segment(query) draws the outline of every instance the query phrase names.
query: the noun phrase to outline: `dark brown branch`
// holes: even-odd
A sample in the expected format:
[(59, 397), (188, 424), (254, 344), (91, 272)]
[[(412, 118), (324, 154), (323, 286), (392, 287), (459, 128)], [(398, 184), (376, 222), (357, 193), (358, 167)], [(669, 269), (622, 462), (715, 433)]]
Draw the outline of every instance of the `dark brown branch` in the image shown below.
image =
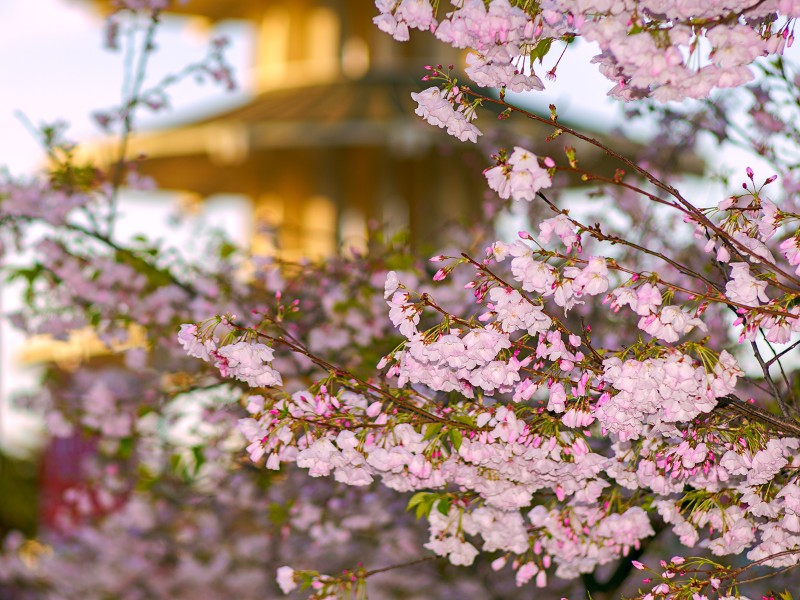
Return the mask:
[(781, 437), (800, 437), (800, 424), (793, 420), (773, 414), (766, 410), (742, 400), (732, 395), (727, 395), (718, 399), (717, 408), (728, 408), (748, 418), (756, 420), (773, 428), (773, 432), (778, 434)]

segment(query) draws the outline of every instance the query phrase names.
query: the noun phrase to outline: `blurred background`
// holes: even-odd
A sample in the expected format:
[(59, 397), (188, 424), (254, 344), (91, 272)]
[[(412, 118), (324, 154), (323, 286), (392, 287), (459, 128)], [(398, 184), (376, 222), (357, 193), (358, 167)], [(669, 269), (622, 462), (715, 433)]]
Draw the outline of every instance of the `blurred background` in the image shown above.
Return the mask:
[[(481, 172), (498, 146), (522, 143), (541, 154), (557, 154), (564, 139), (542, 148), (543, 130), (521, 119), (496, 129), (489, 110), (477, 122), (485, 134), (478, 145), (463, 144), (416, 118), (409, 93), (427, 86), (420, 81), (426, 64), (463, 64), (463, 55), (416, 31), (410, 43), (399, 44), (373, 26), (374, 5), (364, 0), (188, 0), (163, 16), (147, 81), (152, 84), (202, 58), (211, 39), (224, 35), (230, 42), (225, 55), (233, 68), (236, 90), (190, 79), (170, 89), (168, 108), (140, 118), (128, 155), (144, 157), (139, 172), (155, 180), (159, 191), (127, 191), (122, 195), (117, 235), (123, 239), (143, 234), (189, 253), (198, 230), (215, 228), (258, 254), (274, 254), (292, 260), (363, 250), (370, 228), (384, 227), (390, 232), (408, 229), (416, 244), (433, 241), (449, 219), (481, 219), (486, 190)], [(107, 4), (89, 0), (33, 0), (0, 3), (0, 70), (5, 92), (0, 97), (0, 164), (16, 177), (34, 173), (43, 162), (43, 151), (32, 129), (59, 120), (69, 123), (68, 138), (84, 144), (83, 155), (107, 166), (117, 159), (115, 141), (106, 138), (91, 114), (121, 104), (124, 53), (104, 49), (103, 32)], [(0, 489), (16, 489), (0, 501), (0, 536), (12, 527), (31, 533), (37, 520), (36, 487), (60, 488), (59, 476), (82, 450), (71, 446), (49, 451), (50, 469), (40, 467), (43, 438), (39, 417), (14, 408), (9, 398), (35, 385), (44, 364), (68, 370), (80, 361), (105, 352), (90, 332), (75, 332), (66, 342), (43, 338), (24, 341), (5, 319), (0, 320)], [(621, 106), (604, 95), (611, 85), (589, 61), (598, 51), (578, 40), (545, 91), (509, 98), (544, 113), (555, 102), (561, 119), (598, 136), (611, 136), (626, 123)], [(614, 140), (615, 148), (634, 156), (650, 133), (643, 122)], [(588, 148), (582, 150), (582, 165), (589, 171), (614, 173), (604, 157)], [(19, 288), (3, 283), (0, 313), (7, 314), (20, 305)], [(726, 148), (726, 162), (750, 160)], [(720, 161), (719, 148), (711, 144), (707, 151)], [(508, 231), (519, 229), (510, 215)]]
[[(160, 191), (124, 193), (118, 234), (127, 238), (144, 232), (177, 247), (186, 247), (199, 223), (213, 223), (233, 239), (259, 253), (280, 253), (284, 258), (323, 257), (343, 248), (363, 248), (370, 222), (398, 230), (409, 227), (417, 239), (430, 241), (448, 218), (478, 216), (485, 189), (480, 174), (495, 147), (461, 144), (415, 117), (409, 93), (422, 88), (423, 65), (461, 63), (464, 57), (425, 35), (414, 35), (410, 43), (398, 44), (371, 24), (374, 8), (370, 2), (350, 0), (329, 1), (190, 0), (163, 15), (147, 77), (151, 84), (201, 58), (212, 38), (223, 36), (231, 42), (224, 55), (233, 67), (236, 89), (188, 80), (170, 89), (168, 109), (140, 118), (129, 156), (146, 155), (142, 173), (155, 179)], [(40, 0), (0, 3), (0, 70), (7, 92), (0, 97), (0, 162), (14, 177), (33, 173), (43, 162), (43, 152), (33, 128), (64, 120), (69, 138), (86, 144), (84, 153), (100, 163), (111, 164), (116, 146), (104, 138), (91, 113), (120, 104), (123, 81), (122, 53), (104, 48), (103, 29), (107, 3), (88, 0)], [(91, 351), (92, 341), (79, 334), (69, 344), (36, 339), (25, 343), (5, 320), (0, 325), (0, 450), (17, 455), (27, 455), (39, 445), (37, 418), (14, 410), (7, 399), (36, 382), (37, 366), (54, 360), (66, 364)], [(527, 95), (522, 101), (541, 111), (555, 101), (562, 116), (605, 131), (619, 123), (619, 108), (603, 94), (609, 85), (588, 62), (594, 49), (578, 44), (546, 92)], [(7, 314), (19, 303), (14, 288), (4, 284), (1, 309)], [(514, 135), (533, 136), (536, 128), (521, 122)], [(492, 142), (491, 117), (485, 116), (482, 126)]]
[[(432, 36), (413, 31), (411, 43), (398, 44), (371, 24), (376, 9), (370, 0), (185, 0), (162, 16), (145, 88), (203, 58), (212, 40), (224, 36), (230, 42), (224, 54), (232, 67), (235, 89), (191, 77), (170, 89), (166, 107), (140, 116), (127, 155), (138, 160), (140, 175), (153, 179), (157, 188), (123, 191), (115, 235), (124, 241), (142, 235), (197, 259), (203, 250), (197, 242), (213, 229), (255, 254), (276, 256), (293, 261), (364, 251), (370, 231), (407, 232), (415, 248), (433, 248), (449, 220), (482, 220), (492, 203), (482, 174), (496, 149), (521, 144), (541, 155), (560, 155), (567, 135), (545, 145), (544, 138), (553, 131), (517, 117), (500, 124), (489, 106), (477, 121), (484, 134), (476, 145), (461, 143), (416, 117), (410, 94), (430, 85), (420, 81), (428, 64), (464, 66), (464, 54), (440, 44)], [(0, 2), (0, 71), (5, 89), (0, 99), (0, 166), (17, 178), (32, 175), (45, 163), (36, 128), (62, 120), (68, 125), (67, 137), (79, 143), (81, 157), (107, 167), (119, 159), (117, 141), (103, 131), (91, 114), (121, 105), (124, 92), (125, 51), (105, 48), (104, 25), (111, 3), (101, 0), (32, 0)], [(45, 373), (53, 390), (86, 367), (83, 380), (93, 379), (92, 367), (123, 366), (120, 354), (112, 355), (90, 330), (74, 331), (65, 341), (44, 337), (24, 339), (5, 318), (0, 321), (0, 542), (11, 529), (30, 535), (53, 528), (64, 492), (81, 479), (79, 464), (97, 448), (80, 435), (47, 441), (41, 417), (14, 405)], [(560, 120), (607, 142), (622, 154), (646, 160), (655, 124), (646, 118), (631, 120), (621, 104), (605, 96), (611, 85), (590, 62), (597, 49), (579, 40), (573, 44), (545, 91), (507, 97), (544, 115), (556, 103)], [(699, 140), (698, 155), (679, 148), (670, 172), (688, 175), (680, 188), (693, 196), (715, 202), (723, 185), (702, 173), (758, 166), (756, 157), (707, 137)], [(576, 212), (590, 205), (579, 181), (562, 180), (553, 188)], [(591, 147), (578, 147), (583, 169), (612, 176), (616, 167)], [(0, 316), (11, 314), (21, 305), (21, 285), (1, 283)], [(502, 236), (509, 239), (528, 226), (525, 205), (518, 214), (504, 214), (499, 222)], [(560, 47), (537, 72), (542, 76), (558, 57)], [(138, 344), (135, 329), (129, 347)]]

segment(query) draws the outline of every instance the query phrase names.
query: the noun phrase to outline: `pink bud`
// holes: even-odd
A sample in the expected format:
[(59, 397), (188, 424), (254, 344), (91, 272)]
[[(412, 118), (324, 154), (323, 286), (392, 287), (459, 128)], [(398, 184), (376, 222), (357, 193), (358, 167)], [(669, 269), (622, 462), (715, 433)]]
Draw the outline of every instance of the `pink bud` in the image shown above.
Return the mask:
[(536, 576), (535, 584), (537, 588), (542, 588), (546, 587), (547, 583), (547, 578), (546, 571), (540, 571)]

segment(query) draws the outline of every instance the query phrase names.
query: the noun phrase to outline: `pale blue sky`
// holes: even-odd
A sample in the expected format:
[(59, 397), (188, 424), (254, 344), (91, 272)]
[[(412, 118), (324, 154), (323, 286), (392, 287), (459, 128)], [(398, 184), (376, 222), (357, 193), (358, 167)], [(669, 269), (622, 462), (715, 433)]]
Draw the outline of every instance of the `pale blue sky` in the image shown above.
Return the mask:
[[(102, 50), (102, 19), (88, 1), (76, 0), (0, 0), (0, 74), (3, 92), (0, 96), (0, 165), (8, 165), (14, 173), (30, 171), (37, 163), (40, 153), (36, 143), (13, 113), (21, 109), (35, 124), (63, 119), (70, 122), (72, 135), (80, 139), (98, 134), (88, 115), (94, 110), (119, 103), (121, 84), (121, 54)], [(206, 54), (207, 35), (190, 21), (167, 17), (158, 38), (160, 50), (152, 61), (152, 81)], [(176, 113), (210, 110), (243, 99), (242, 93), (232, 95), (210, 84), (199, 86), (191, 83), (176, 89), (173, 99)], [(236, 68), (238, 77), (247, 83), (247, 68), (251, 41), (243, 27), (228, 23), (219, 30), (230, 33), (235, 42), (229, 52), (230, 59)]]

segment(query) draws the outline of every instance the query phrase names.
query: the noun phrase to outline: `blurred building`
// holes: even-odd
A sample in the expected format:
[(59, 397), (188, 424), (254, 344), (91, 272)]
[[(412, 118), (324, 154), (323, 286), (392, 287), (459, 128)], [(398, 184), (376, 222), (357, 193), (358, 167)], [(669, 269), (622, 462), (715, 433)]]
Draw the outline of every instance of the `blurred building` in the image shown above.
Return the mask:
[[(207, 119), (164, 130), (139, 134), (130, 146), (130, 156), (145, 155), (140, 171), (154, 178), (160, 188), (185, 192), (198, 200), (217, 194), (240, 194), (252, 199), (258, 226), (253, 238), (254, 251), (265, 252), (277, 249), (292, 259), (302, 254), (318, 257), (333, 253), (340, 245), (363, 244), (368, 220), (398, 228), (408, 226), (423, 237), (435, 231), (444, 218), (473, 213), (482, 192), (476, 185), (480, 167), (467, 174), (452, 168), (453, 159), (464, 160), (467, 153), (439, 132), (415, 120), (410, 92), (418, 89), (424, 66), (434, 57), (444, 62), (458, 58), (428, 36), (416, 35), (411, 43), (399, 44), (371, 24), (375, 6), (367, 0), (191, 0), (175, 4), (171, 11), (203, 20), (209, 26), (227, 19), (243, 19), (251, 22), (256, 34), (251, 100), (242, 106)], [(441, 144), (451, 147), (445, 157)]]
[[(140, 171), (154, 178), (161, 188), (182, 191), (199, 200), (217, 194), (242, 194), (253, 201), (256, 225), (252, 241), (255, 252), (280, 251), (286, 258), (327, 256), (342, 246), (363, 244), (368, 221), (395, 229), (409, 226), (416, 240), (430, 240), (445, 222), (455, 217), (478, 218), (486, 187), (480, 173), (489, 163), (490, 150), (459, 142), (415, 116), (410, 93), (425, 86), (420, 80), (425, 64), (463, 64), (460, 53), (421, 32), (412, 32), (411, 41), (399, 44), (372, 24), (376, 8), (369, 0), (186, 0), (169, 10), (211, 24), (228, 19), (245, 19), (256, 31), (252, 99), (241, 107), (182, 126), (139, 134), (130, 145), (130, 156), (145, 155)], [(543, 126), (520, 119), (513, 132), (541, 141), (548, 133)], [(583, 156), (584, 161), (606, 159), (589, 146)], [(546, 147), (549, 154), (558, 153), (563, 143), (560, 139)], [(484, 131), (493, 127), (490, 113), (479, 122)]]

